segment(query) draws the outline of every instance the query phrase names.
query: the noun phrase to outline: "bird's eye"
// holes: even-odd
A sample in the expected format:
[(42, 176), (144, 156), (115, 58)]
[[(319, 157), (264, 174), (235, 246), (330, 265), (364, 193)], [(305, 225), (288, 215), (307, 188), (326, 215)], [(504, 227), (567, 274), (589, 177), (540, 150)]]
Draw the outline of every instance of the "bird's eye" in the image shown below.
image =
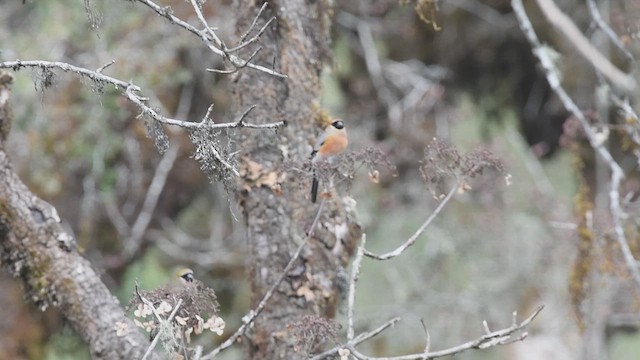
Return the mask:
[(335, 120), (332, 124), (333, 127), (339, 130), (344, 128), (344, 123), (342, 121), (338, 120), (336, 122)]
[(193, 274), (191, 273), (187, 273), (181, 276), (181, 277), (188, 282), (192, 282), (194, 279)]

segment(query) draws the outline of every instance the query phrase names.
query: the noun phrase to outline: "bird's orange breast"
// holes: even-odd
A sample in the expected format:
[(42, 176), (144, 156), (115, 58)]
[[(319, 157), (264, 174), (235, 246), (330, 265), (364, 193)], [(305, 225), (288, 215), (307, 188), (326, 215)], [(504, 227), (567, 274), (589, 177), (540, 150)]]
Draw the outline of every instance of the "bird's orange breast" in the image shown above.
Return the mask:
[(342, 152), (347, 148), (348, 142), (346, 135), (342, 134), (337, 134), (326, 139), (324, 143), (320, 148), (318, 152), (322, 155), (326, 157), (327, 156), (331, 156), (336, 155)]

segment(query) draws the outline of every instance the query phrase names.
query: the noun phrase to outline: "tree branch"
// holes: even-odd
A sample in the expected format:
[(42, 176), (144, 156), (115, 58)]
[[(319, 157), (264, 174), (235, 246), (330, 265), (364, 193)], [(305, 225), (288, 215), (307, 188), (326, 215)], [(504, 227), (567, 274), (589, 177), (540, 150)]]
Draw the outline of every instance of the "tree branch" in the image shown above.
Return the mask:
[(379, 260), (387, 260), (395, 257), (400, 255), (406, 250), (413, 245), (420, 236), (443, 209), (453, 196), (460, 185), (456, 183), (449, 192), (446, 197), (442, 200), (438, 206), (433, 212), (413, 235), (404, 243), (393, 251), (384, 254), (378, 255), (371, 252), (365, 249), (364, 254), (369, 257)]
[(614, 65), (591, 44), (569, 17), (564, 14), (557, 6), (553, 0), (537, 0), (539, 7), (549, 22), (558, 29), (586, 60), (590, 62), (598, 72), (600, 72), (616, 86), (625, 91), (629, 92), (635, 89), (636, 83), (633, 78), (619, 69)]
[(634, 61), (634, 57), (625, 47), (621, 40), (609, 25), (605, 22), (600, 13), (597, 5), (594, 0), (587, 0), (588, 9), (593, 20), (597, 26), (611, 41), (618, 49), (621, 53), (622, 52), (629, 61)]
[(610, 208), (612, 214), (616, 239), (621, 249), (626, 266), (635, 282), (640, 286), (640, 273), (637, 262), (632, 253), (624, 232), (622, 221), (624, 215), (620, 207), (619, 186), (621, 181), (624, 177), (624, 172), (604, 145), (605, 142), (598, 140), (597, 136), (585, 116), (561, 85), (557, 69), (539, 40), (527, 15), (521, 0), (512, 0), (512, 6), (517, 17), (521, 28), (531, 45), (534, 55), (539, 59), (550, 86), (558, 96), (567, 110), (577, 118), (591, 145), (596, 152), (610, 168), (612, 175), (611, 187), (609, 192)]
[(525, 320), (518, 324), (515, 320), (515, 313), (511, 326), (497, 331), (489, 332), (482, 336), (474, 340), (469, 341), (463, 344), (446, 349), (437, 351), (391, 357), (378, 358), (366, 356), (355, 349), (355, 345), (348, 346), (349, 349), (356, 358), (371, 360), (377, 359), (394, 360), (408, 360), (431, 359), (458, 354), (473, 349), (485, 349), (500, 345), (504, 345), (523, 340), (528, 336), (528, 332), (519, 332), (525, 329), (542, 310), (545, 306), (539, 306), (533, 313), (528, 316)]
[(165, 186), (166, 180), (179, 154), (180, 145), (175, 145), (169, 148), (156, 168), (154, 176), (150, 184), (141, 209), (133, 225), (130, 229), (129, 235), (125, 239), (123, 255), (126, 259), (131, 259), (138, 250), (142, 244), (142, 240), (150, 223), (160, 196)]
[(360, 246), (358, 248), (356, 255), (352, 264), (352, 268), (350, 280), (348, 299), (347, 316), (348, 320), (347, 337), (347, 341), (352, 341), (354, 337), (354, 311), (356, 284), (359, 278), (359, 274), (362, 260), (364, 252), (364, 247), (366, 243), (366, 234), (363, 233)]
[(113, 77), (105, 75), (100, 72), (72, 65), (67, 63), (35, 60), (25, 61), (17, 60), (11, 61), (0, 62), (0, 69), (10, 69), (17, 71), (23, 68), (56, 69), (77, 74), (81, 76), (86, 77), (98, 83), (107, 83), (114, 86), (117, 89), (123, 89), (122, 95), (129, 100), (134, 103), (141, 109), (142, 113), (151, 117), (155, 120), (163, 124), (181, 127), (188, 129), (198, 129), (202, 128), (209, 129), (238, 128), (242, 127), (256, 129), (275, 129), (285, 125), (285, 121), (263, 124), (254, 124), (243, 122), (244, 118), (255, 106), (250, 107), (239, 120), (233, 122), (223, 123), (212, 123), (210, 117), (210, 111), (200, 122), (192, 122), (165, 117), (144, 103), (149, 99), (136, 94), (142, 91), (140, 87), (130, 82), (126, 82)]
[[(75, 240), (63, 228), (56, 209), (32, 193), (13, 171), (11, 163), (3, 148), (10, 125), (9, 102), (11, 75), (0, 70), (0, 135), (0, 178), (0, 262), (6, 271), (22, 281), (27, 297), (43, 310), (50, 306), (55, 306), (84, 341), (89, 345), (91, 356), (95, 359), (140, 359), (150, 344), (128, 318), (89, 262), (78, 253)], [(150, 359), (158, 359), (157, 355), (151, 354)]]
[(315, 228), (317, 225), (325, 203), (325, 199), (324, 198), (318, 209), (315, 217), (310, 229), (307, 233), (307, 235), (303, 242), (301, 243), (283, 270), (280, 276), (274, 284), (269, 289), (262, 298), (255, 309), (250, 310), (242, 319), (243, 323), (231, 336), (220, 345), (209, 353), (201, 358), (203, 360), (209, 360), (214, 358), (219, 353), (234, 344), (238, 338), (244, 334), (248, 328), (256, 319), (264, 309), (276, 290), (284, 280), (287, 275), (306, 246), (313, 233)]
[[(202, 14), (200, 7), (196, 1), (190, 1), (199, 19), (204, 26), (204, 29), (199, 30), (186, 22), (173, 15), (171, 11), (170, 7), (162, 7), (150, 0), (136, 0), (147, 6), (160, 15), (166, 18), (172, 23), (187, 30), (200, 38), (212, 52), (221, 57), (230, 61), (235, 69), (228, 71), (215, 71), (228, 74), (235, 72), (241, 68), (246, 67), (250, 68), (281, 78), (287, 78), (287, 75), (275, 71), (263, 66), (254, 64), (250, 62), (250, 57), (248, 60), (244, 60), (230, 52), (238, 50), (256, 41), (264, 32), (267, 26), (276, 19), (272, 17), (258, 34), (247, 41), (242, 36), (238, 45), (230, 49), (225, 44), (215, 33), (215, 28), (210, 27)], [(246, 33), (250, 33), (255, 26), (259, 17), (268, 3), (265, 3), (256, 17), (256, 19)]]

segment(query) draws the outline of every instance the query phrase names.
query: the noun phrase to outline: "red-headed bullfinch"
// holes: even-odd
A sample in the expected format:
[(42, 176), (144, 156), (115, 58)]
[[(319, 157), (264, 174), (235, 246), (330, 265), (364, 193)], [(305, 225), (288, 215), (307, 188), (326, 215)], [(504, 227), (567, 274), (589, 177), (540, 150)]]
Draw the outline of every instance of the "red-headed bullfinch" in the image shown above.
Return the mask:
[[(312, 162), (312, 166), (324, 161), (330, 161), (335, 156), (343, 152), (347, 148), (348, 140), (346, 129), (342, 120), (334, 120), (330, 125), (326, 127), (324, 132), (318, 139), (311, 155)], [(313, 181), (311, 191), (311, 199), (314, 204), (317, 199), (317, 195), (319, 180), (317, 173), (314, 168)]]

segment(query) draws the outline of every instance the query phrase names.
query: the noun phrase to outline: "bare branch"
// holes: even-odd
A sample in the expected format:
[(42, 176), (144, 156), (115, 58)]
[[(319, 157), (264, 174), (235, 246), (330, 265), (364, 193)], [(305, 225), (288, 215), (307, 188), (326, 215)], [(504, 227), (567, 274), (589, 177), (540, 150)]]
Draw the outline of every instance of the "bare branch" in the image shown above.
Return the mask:
[(25, 61), (17, 60), (15, 61), (10, 61), (0, 62), (0, 68), (10, 69), (14, 71), (17, 71), (23, 68), (33, 68), (48, 69), (57, 68), (63, 71), (68, 72), (75, 73), (81, 76), (85, 76), (98, 83), (108, 83), (114, 85), (116, 89), (120, 88), (125, 89), (130, 88), (134, 91), (142, 91), (139, 87), (131, 83), (120, 80), (100, 73), (100, 72), (71, 65), (67, 63), (61, 62), (41, 61), (37, 60), (31, 61)]
[(324, 198), (319, 207), (313, 222), (304, 240), (299, 246), (277, 280), (269, 289), (262, 298), (255, 309), (250, 310), (242, 319), (243, 323), (231, 336), (220, 345), (214, 349), (209, 353), (201, 358), (203, 360), (212, 359), (219, 353), (234, 344), (239, 337), (243, 335), (247, 329), (260, 314), (264, 309), (276, 290), (284, 280), (287, 275), (306, 246), (318, 222), (324, 206), (325, 201)]
[[(148, 99), (135, 93), (142, 91), (140, 87), (132, 83), (123, 81), (100, 73), (96, 71), (71, 65), (67, 63), (34, 60), (32, 61), (23, 61), (17, 60), (13, 61), (0, 62), (0, 68), (11, 69), (15, 71), (26, 68), (59, 69), (63, 71), (73, 73), (87, 77), (92, 80), (99, 83), (107, 83), (112, 85), (117, 89), (123, 89), (123, 95), (138, 106), (144, 114), (148, 115), (159, 122), (163, 124), (182, 127), (182, 128), (193, 129), (203, 128), (210, 129), (235, 128), (242, 127), (257, 129), (275, 129), (285, 125), (284, 121), (266, 124), (252, 124), (238, 121), (226, 123), (213, 123), (206, 121), (209, 117), (209, 113), (199, 122), (193, 122), (174, 119), (163, 116), (145, 104)], [(255, 105), (244, 113), (244, 117)]]
[(244, 257), (239, 253), (230, 251), (224, 248), (204, 249), (189, 249), (181, 244), (178, 244), (172, 239), (181, 235), (175, 234), (176, 230), (174, 229), (171, 239), (165, 234), (172, 231), (166, 228), (162, 230), (150, 230), (148, 235), (151, 241), (162, 251), (169, 256), (180, 261), (195, 263), (202, 267), (211, 268), (215, 266), (225, 267), (236, 266), (242, 263)]
[(223, 159), (221, 154), (218, 151), (213, 144), (210, 144), (210, 149), (215, 158), (227, 169), (237, 177), (241, 176), (240, 175), (239, 171), (232, 165), (224, 159)]
[[(425, 333), (425, 347), (423, 353), (427, 354), (428, 353), (430, 352), (431, 344), (431, 339), (429, 331), (424, 321), (424, 319), (421, 319), (421, 323), (423, 327), (423, 329)], [(426, 359), (426, 357), (423, 358)]]
[[(200, 38), (212, 52), (224, 59), (228, 59), (235, 69), (228, 71), (215, 71), (218, 72), (228, 74), (236, 72), (239, 68), (246, 67), (266, 73), (270, 75), (282, 78), (288, 78), (288, 76), (263, 66), (254, 64), (244, 60), (229, 52), (240, 49), (258, 40), (264, 31), (262, 30), (253, 38), (244, 42), (242, 38), (239, 45), (229, 50), (224, 43), (215, 33), (216, 27), (210, 27), (204, 18), (198, 5), (191, 2), (200, 20), (206, 28), (200, 30), (173, 15), (170, 7), (162, 7), (150, 0), (136, 0), (147, 6), (163, 17), (167, 18), (170, 22), (179, 26), (187, 30)], [(258, 16), (261, 14), (268, 3), (265, 3), (259, 12)], [(271, 24), (275, 18), (271, 18), (266, 24)], [(255, 20), (253, 25), (249, 28), (248, 33), (255, 24)]]
[(590, 43), (570, 18), (559, 9), (553, 0), (537, 0), (539, 6), (542, 12), (552, 25), (558, 29), (560, 33), (564, 35), (575, 47), (582, 56), (593, 65), (596, 70), (601, 73), (615, 85), (620, 88), (629, 92), (635, 89), (636, 83), (633, 78), (616, 67)]
[(130, 235), (126, 240), (124, 247), (123, 256), (129, 260), (139, 248), (142, 242), (142, 239), (151, 221), (153, 213), (163, 190), (168, 176), (178, 156), (180, 147), (176, 145), (172, 147), (166, 152), (155, 170), (155, 173), (146, 195), (141, 209), (136, 220), (131, 228)]
[[(226, 46), (222, 40), (216, 35), (214, 30), (209, 26), (202, 13), (200, 6), (196, 0), (190, 0), (191, 4), (195, 11), (198, 18), (205, 28), (206, 30), (211, 36), (216, 43), (217, 46), (221, 48), (226, 50)], [(226, 56), (226, 53), (222, 50), (224, 55)]]
[[(267, 21), (264, 26), (260, 29), (258, 33), (251, 38), (245, 42), (244, 43), (242, 37), (241, 40), (240, 45), (236, 46), (227, 50), (231, 52), (239, 50), (249, 45), (258, 40), (261, 35), (265, 32), (267, 28), (267, 27), (277, 18), (273, 17)], [(261, 9), (260, 11), (261, 11), (266, 7), (267, 3), (265, 3)], [(252, 25), (252, 28), (255, 24), (256, 19), (257, 21), (257, 16)]]
[(379, 260), (387, 260), (395, 257), (400, 255), (407, 249), (413, 245), (419, 237), (426, 229), (442, 210), (454, 195), (458, 188), (460, 184), (456, 184), (449, 192), (446, 197), (442, 200), (438, 206), (433, 212), (413, 235), (400, 246), (394, 250), (390, 252), (384, 254), (378, 255), (371, 252), (365, 249), (364, 254), (369, 257)]
[(101, 73), (108, 67), (114, 64), (115, 64), (115, 60), (111, 60), (111, 61), (105, 64), (96, 70), (97, 73)]
[[(163, 319), (160, 315), (152, 302), (144, 297), (139, 293), (139, 285), (136, 280), (135, 290), (136, 294), (141, 301), (152, 310), (152, 312), (158, 321), (158, 324), (168, 324), (172, 321), (181, 305), (182, 305), (182, 299), (178, 299), (177, 303), (167, 319)], [(159, 340), (161, 334), (162, 333), (158, 332), (149, 346), (141, 360), (145, 360), (152, 352)]]
[(363, 233), (361, 239), (361, 243), (358, 249), (352, 264), (352, 268), (349, 286), (348, 304), (347, 311), (348, 324), (347, 333), (347, 341), (352, 341), (354, 337), (354, 310), (355, 296), (356, 284), (359, 278), (359, 274), (364, 252), (364, 248), (366, 244), (366, 234)]
[(624, 177), (624, 173), (619, 164), (615, 161), (603, 142), (598, 140), (594, 131), (585, 116), (561, 85), (557, 69), (539, 40), (527, 15), (521, 0), (512, 0), (512, 6), (517, 17), (521, 28), (531, 45), (535, 56), (539, 59), (550, 86), (558, 96), (567, 110), (578, 119), (592, 147), (610, 168), (612, 175), (611, 188), (609, 192), (610, 208), (612, 214), (616, 239), (622, 251), (626, 266), (635, 282), (640, 286), (640, 273), (637, 262), (632, 253), (625, 235), (622, 223), (623, 214), (620, 206), (619, 187), (621, 181)]
[(371, 331), (363, 333), (355, 337), (352, 341), (345, 344), (341, 344), (320, 354), (314, 356), (309, 360), (319, 360), (329, 358), (336, 354), (340, 349), (344, 349), (345, 347), (354, 346), (359, 344), (376, 336), (381, 333), (388, 328), (393, 326), (400, 321), (400, 317), (395, 317), (381, 325), (375, 329)]
[(533, 320), (542, 310), (545, 306), (539, 306), (532, 314), (519, 324), (513, 324), (506, 328), (488, 333), (476, 339), (457, 346), (442, 350), (430, 352), (391, 357), (379, 358), (366, 356), (355, 349), (354, 345), (348, 346), (354, 356), (359, 359), (374, 359), (397, 360), (406, 360), (431, 359), (458, 354), (465, 351), (473, 349), (484, 349), (500, 345), (504, 345), (523, 340), (527, 337), (528, 332), (520, 332), (529, 325)]
[(207, 68), (206, 70), (210, 72), (227, 75), (235, 73), (237, 70), (238, 69), (233, 69), (229, 70), (223, 69)]
[[(255, 27), (259, 18), (260, 18), (263, 12), (266, 8), (268, 6), (268, 2), (265, 2), (259, 10), (252, 23), (247, 30), (240, 38), (239, 43), (244, 43), (244, 41), (253, 30)], [(266, 28), (273, 18), (266, 23), (268, 24), (263, 27), (263, 29)], [(259, 33), (263, 32), (262, 28)], [(236, 50), (234, 49), (230, 49), (230, 51)]]
[[(215, 33), (215, 28), (208, 25), (196, 0), (191, 0), (192, 6), (196, 12), (199, 20), (203, 25), (205, 29), (200, 30), (180, 19), (172, 14), (170, 7), (162, 7), (150, 0), (136, 0), (149, 7), (162, 16), (168, 19), (170, 22), (179, 26), (198, 36), (213, 53), (229, 61), (233, 66), (234, 70), (208, 70), (215, 72), (226, 74), (234, 73), (241, 68), (246, 67), (266, 73), (270, 75), (282, 78), (288, 78), (287, 75), (277, 72), (273, 69), (251, 63), (250, 59), (244, 60), (230, 52), (238, 50), (256, 41), (264, 32), (267, 26), (273, 22), (275, 18), (270, 19), (257, 35), (246, 41), (241, 37), (240, 43), (229, 50), (225, 44)], [(268, 3), (264, 3), (252, 25), (248, 30), (247, 35), (257, 23), (257, 18), (261, 15)]]
[(365, 64), (370, 75), (379, 98), (387, 105), (389, 119), (390, 118), (394, 123), (399, 121), (400, 114), (392, 113), (391, 110), (393, 106), (397, 101), (389, 89), (383, 76), (382, 68), (371, 30), (369, 24), (365, 21), (357, 19), (357, 31), (364, 54)]
[[(163, 17), (167, 19), (172, 23), (177, 25), (183, 28), (200, 37), (204, 34), (199, 30), (186, 22), (177, 17), (173, 15), (170, 6), (162, 7), (149, 0), (136, 0), (139, 2), (147, 6), (153, 10), (158, 14)], [(207, 38), (207, 42), (212, 39)]]
[(611, 28), (603, 19), (594, 0), (587, 0), (588, 8), (591, 16), (598, 28), (600, 28), (616, 47), (626, 56), (629, 61), (634, 61), (633, 55), (627, 50), (622, 42), (615, 32)]

